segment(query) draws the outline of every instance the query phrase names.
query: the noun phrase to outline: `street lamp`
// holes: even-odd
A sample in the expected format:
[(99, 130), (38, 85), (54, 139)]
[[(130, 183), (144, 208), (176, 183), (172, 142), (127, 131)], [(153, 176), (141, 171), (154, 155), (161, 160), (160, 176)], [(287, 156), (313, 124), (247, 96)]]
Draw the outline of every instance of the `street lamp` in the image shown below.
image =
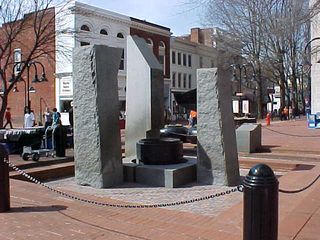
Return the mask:
[(247, 71), (246, 64), (240, 65), (242, 64), (232, 64), (231, 66), (233, 69), (233, 77), (236, 82), (237, 80), (237, 76), (236, 72), (238, 69), (239, 73), (239, 90), (238, 94), (237, 91), (235, 95), (240, 97), (239, 102), (239, 112), (242, 116), (242, 101), (241, 97), (243, 96), (242, 89), (242, 71), (244, 74), (244, 78), (247, 82)]
[[(32, 66), (34, 67), (35, 75), (33, 81), (32, 79), (32, 83), (43, 82), (48, 81), (46, 77), (44, 65), (40, 62), (36, 61), (28, 61), (30, 62), (24, 61), (20, 61), (22, 62), (15, 62), (13, 66), (12, 73), (12, 78), (8, 81), (11, 83), (16, 83), (22, 80), (24, 82), (25, 86), (25, 107), (27, 106), (30, 111), (31, 107), (30, 92), (35, 92), (35, 89), (32, 87), (30, 87), (30, 71)], [(24, 67), (26, 67), (27, 71), (27, 81), (23, 80), (21, 76), (21, 75), (15, 76), (15, 70), (16, 72), (19, 67), (19, 70)], [(37, 65), (40, 65), (42, 68), (42, 74), (40, 80), (38, 77), (38, 72)]]
[(243, 65), (237, 64), (232, 64), (231, 67), (233, 67), (233, 76), (236, 82), (237, 80), (237, 76), (236, 72), (238, 68), (239, 72), (239, 95), (242, 95), (242, 71), (244, 71), (244, 77), (247, 81), (247, 71), (246, 66), (244, 63)]

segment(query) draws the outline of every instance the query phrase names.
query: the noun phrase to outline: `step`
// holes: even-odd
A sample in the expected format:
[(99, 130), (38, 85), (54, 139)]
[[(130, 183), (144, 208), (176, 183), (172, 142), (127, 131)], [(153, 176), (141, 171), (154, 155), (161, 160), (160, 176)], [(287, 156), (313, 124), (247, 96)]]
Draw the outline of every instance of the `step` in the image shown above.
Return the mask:
[[(16, 161), (18, 160), (12, 161), (15, 165), (21, 169), (28, 169), (37, 167), (54, 165), (63, 163), (72, 162), (74, 161), (74, 157), (73, 156), (69, 156), (67, 157), (59, 157), (51, 158), (41, 157), (39, 161), (32, 161), (31, 159), (27, 161), (22, 160), (22, 158), (21, 157), (21, 161)], [(10, 168), (10, 172), (14, 170)], [(11, 162), (11, 159), (10, 160)]]
[(306, 170), (310, 170), (312, 169), (316, 166), (312, 164), (307, 164), (299, 162), (287, 161), (284, 160), (282, 161), (277, 160), (273, 159), (246, 158), (241, 157), (239, 160), (240, 169), (249, 169), (256, 165), (261, 163), (266, 164), (274, 170), (272, 171), (279, 172), (286, 172), (293, 171)]
[[(52, 165), (40, 166), (32, 168), (25, 169), (24, 171), (28, 174), (40, 181), (43, 181), (57, 179), (74, 176), (74, 163), (73, 161), (71, 162), (65, 162), (57, 164)], [(29, 180), (19, 173), (14, 170), (10, 172), (10, 178), (15, 179), (27, 181), (31, 181)]]
[(257, 153), (245, 154), (241, 153), (239, 154), (239, 158), (249, 158), (266, 159), (283, 160), (294, 161), (313, 162), (320, 162), (320, 155), (310, 154), (312, 153), (306, 154), (302, 154), (298, 153), (293, 155), (292, 152), (289, 154), (282, 153), (284, 154), (277, 153), (279, 154), (273, 153)]

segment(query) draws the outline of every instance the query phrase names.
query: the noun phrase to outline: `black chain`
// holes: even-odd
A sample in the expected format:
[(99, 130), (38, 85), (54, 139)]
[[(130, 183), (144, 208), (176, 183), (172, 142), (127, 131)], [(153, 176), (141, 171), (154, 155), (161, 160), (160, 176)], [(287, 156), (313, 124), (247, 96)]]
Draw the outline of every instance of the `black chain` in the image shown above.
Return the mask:
[(298, 193), (304, 191), (309, 188), (318, 180), (319, 180), (320, 176), (320, 173), (310, 184), (305, 187), (301, 188), (302, 189), (292, 190), (287, 190), (279, 189), (279, 192), (284, 193), (292, 194), (294, 193)]
[(263, 126), (262, 126), (263, 128), (268, 130), (272, 132), (274, 132), (281, 135), (289, 136), (294, 137), (309, 138), (316, 138), (320, 137), (320, 135), (313, 135), (309, 136), (305, 135), (300, 135), (285, 133), (270, 129), (270, 128)]
[(41, 182), (28, 174), (24, 171), (20, 169), (12, 163), (10, 162), (6, 159), (4, 159), (5, 164), (6, 163), (13, 169), (20, 174), (34, 183), (42, 186), (64, 197), (78, 201), (84, 203), (100, 206), (106, 207), (123, 208), (155, 208), (168, 207), (182, 205), (207, 200), (226, 195), (239, 191), (240, 192), (244, 191), (243, 190), (243, 186), (239, 185), (236, 187), (225, 191), (202, 197), (192, 199), (188, 200), (184, 200), (175, 202), (167, 203), (139, 205), (117, 204), (108, 203), (91, 200), (78, 197), (61, 191), (49, 186), (46, 184)]

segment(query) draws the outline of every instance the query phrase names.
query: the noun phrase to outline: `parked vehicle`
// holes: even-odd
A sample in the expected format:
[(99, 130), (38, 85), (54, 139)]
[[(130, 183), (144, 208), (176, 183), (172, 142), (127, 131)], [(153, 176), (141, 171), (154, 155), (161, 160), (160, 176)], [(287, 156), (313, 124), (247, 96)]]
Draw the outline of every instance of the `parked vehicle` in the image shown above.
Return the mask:
[(196, 126), (189, 128), (186, 127), (182, 125), (166, 125), (165, 128), (164, 128), (160, 130), (160, 137), (178, 138), (179, 139), (185, 143), (188, 142), (196, 144), (197, 142), (197, 130)]

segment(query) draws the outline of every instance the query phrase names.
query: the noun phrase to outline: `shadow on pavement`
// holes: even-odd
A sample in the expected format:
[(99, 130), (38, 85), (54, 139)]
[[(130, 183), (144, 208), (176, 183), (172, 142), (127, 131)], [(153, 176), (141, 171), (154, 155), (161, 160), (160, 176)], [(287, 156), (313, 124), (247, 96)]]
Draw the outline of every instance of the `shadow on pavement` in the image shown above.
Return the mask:
[(59, 211), (66, 210), (67, 208), (67, 206), (57, 205), (52, 205), (50, 206), (38, 206), (20, 207), (11, 207), (9, 212), (48, 212)]

